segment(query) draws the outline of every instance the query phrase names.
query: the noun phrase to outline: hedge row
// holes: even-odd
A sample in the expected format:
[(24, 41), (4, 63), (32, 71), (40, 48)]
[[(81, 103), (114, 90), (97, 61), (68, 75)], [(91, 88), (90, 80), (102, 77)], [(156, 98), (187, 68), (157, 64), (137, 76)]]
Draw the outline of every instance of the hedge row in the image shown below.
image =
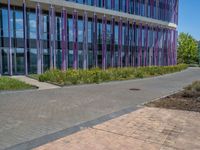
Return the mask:
[(111, 68), (104, 71), (98, 68), (96, 68), (88, 70), (69, 70), (65, 71), (57, 70), (50, 70), (39, 76), (39, 81), (44, 82), (49, 82), (61, 85), (70, 85), (81, 84), (98, 83), (112, 81), (121, 80), (125, 80), (138, 78), (142, 78), (152, 76), (156, 76), (171, 73), (180, 71), (186, 69), (188, 66), (184, 64), (178, 64), (180, 65), (172, 66), (159, 66), (141, 67), (133, 68), (135, 67), (119, 68)]

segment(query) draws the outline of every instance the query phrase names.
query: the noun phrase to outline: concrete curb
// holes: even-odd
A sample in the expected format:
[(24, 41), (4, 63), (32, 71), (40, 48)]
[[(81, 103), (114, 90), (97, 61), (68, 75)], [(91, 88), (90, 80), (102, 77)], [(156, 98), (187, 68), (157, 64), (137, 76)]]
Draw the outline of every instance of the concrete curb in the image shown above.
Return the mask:
[(155, 99), (145, 102), (137, 106), (138, 107), (142, 108), (147, 106), (144, 106), (149, 103), (154, 102), (167, 97), (175, 94), (180, 92), (184, 90), (185, 89), (183, 89), (176, 91), (172, 91), (168, 94)]

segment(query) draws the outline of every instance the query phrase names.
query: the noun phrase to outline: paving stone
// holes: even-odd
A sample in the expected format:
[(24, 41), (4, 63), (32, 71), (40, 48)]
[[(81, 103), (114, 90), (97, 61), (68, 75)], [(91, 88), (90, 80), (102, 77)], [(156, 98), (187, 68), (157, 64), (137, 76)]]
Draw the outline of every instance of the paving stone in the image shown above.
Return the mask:
[[(200, 121), (197, 122), (199, 126), (193, 127), (188, 135), (188, 130), (184, 130), (183, 125), (185, 125), (188, 127), (192, 127), (192, 124), (188, 120), (193, 121), (196, 116), (193, 112), (165, 109), (152, 108), (150, 109), (145, 107), (139, 110), (122, 116), (108, 121), (106, 122), (65, 137), (55, 141), (39, 147), (33, 150), (49, 150), (53, 149), (62, 150), (66, 149), (69, 150), (90, 150), (88, 149), (97, 150), (133, 150), (171, 150), (195, 150), (200, 149), (200, 135), (194, 131), (200, 131)], [(140, 126), (136, 126), (129, 128), (126, 124), (134, 121), (137, 125), (143, 123), (143, 130), (140, 129)], [(155, 130), (157, 129), (151, 130), (156, 122), (160, 122), (159, 126), (162, 126), (163, 130), (162, 132)], [(162, 120), (162, 115), (168, 115), (167, 120), (171, 120), (170, 127), (166, 128), (167, 121)], [(148, 114), (151, 114), (151, 117), (157, 116), (157, 119), (153, 118), (155, 123), (150, 124), (149, 122)], [(182, 115), (185, 115), (184, 120)], [(198, 113), (199, 118), (200, 117), (200, 113)], [(183, 121), (186, 124), (182, 124)], [(134, 128), (134, 131), (131, 129)], [(190, 118), (188, 119), (188, 115)], [(160, 112), (160, 114), (157, 113)]]
[[(137, 80), (121, 81), (98, 84), (74, 86), (36, 91), (28, 91), (13, 93), (8, 93), (0, 94), (0, 149), (11, 148), (17, 148), (21, 150), (26, 149), (30, 149), (45, 143), (65, 136), (78, 131), (83, 127), (90, 127), (119, 116), (138, 109), (138, 105), (143, 103), (171, 93), (171, 92), (179, 90), (193, 81), (199, 79), (200, 69), (190, 68), (181, 72), (154, 78), (150, 78)], [(195, 115), (195, 120), (199, 120), (197, 114), (195, 113), (190, 114), (189, 121), (184, 122), (184, 113), (177, 112), (180, 117), (176, 119), (176, 114), (170, 114), (173, 115), (172, 120), (166, 110), (156, 110), (148, 108), (149, 112), (147, 113), (143, 109), (133, 114), (136, 119), (126, 122), (126, 126), (130, 132), (123, 129), (120, 125), (117, 130), (126, 135), (131, 136), (138, 130), (150, 130), (153, 134), (157, 128), (160, 133), (164, 128), (169, 129), (173, 129), (173, 124), (178, 122), (185, 126), (189, 122), (191, 122), (191, 118)], [(127, 118), (132, 118), (132, 116), (126, 115), (115, 123), (123, 122)], [(129, 88), (140, 88), (140, 91), (130, 91)], [(198, 122), (194, 121), (195, 128), (198, 127)], [(190, 130), (190, 128), (185, 127), (185, 129)], [(149, 126), (150, 124), (154, 124), (154, 126)]]

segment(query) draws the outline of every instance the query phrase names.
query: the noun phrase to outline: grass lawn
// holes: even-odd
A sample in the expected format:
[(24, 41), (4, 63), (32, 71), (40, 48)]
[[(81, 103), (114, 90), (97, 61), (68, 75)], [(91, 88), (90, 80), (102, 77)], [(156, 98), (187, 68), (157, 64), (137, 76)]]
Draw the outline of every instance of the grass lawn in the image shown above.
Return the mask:
[(160, 99), (156, 101), (151, 102), (147, 104), (146, 105), (146, 106), (153, 107), (163, 108), (172, 109), (177, 109), (182, 110), (193, 111), (200, 112), (200, 81), (195, 81), (190, 85), (184, 88), (184, 90), (180, 92), (164, 98)]
[(36, 89), (36, 87), (31, 85), (27, 84), (24, 82), (14, 79), (13, 79), (9, 77), (0, 77), (0, 91), (6, 91), (19, 90), (32, 89)]

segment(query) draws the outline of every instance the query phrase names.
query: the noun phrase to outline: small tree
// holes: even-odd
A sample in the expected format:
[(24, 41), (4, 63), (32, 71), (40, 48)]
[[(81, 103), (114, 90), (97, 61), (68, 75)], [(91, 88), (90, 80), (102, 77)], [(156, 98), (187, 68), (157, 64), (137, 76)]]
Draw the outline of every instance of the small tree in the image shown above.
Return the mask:
[(178, 41), (178, 63), (185, 63), (189, 64), (194, 63), (198, 63), (198, 43), (191, 35), (184, 33), (180, 33)]

